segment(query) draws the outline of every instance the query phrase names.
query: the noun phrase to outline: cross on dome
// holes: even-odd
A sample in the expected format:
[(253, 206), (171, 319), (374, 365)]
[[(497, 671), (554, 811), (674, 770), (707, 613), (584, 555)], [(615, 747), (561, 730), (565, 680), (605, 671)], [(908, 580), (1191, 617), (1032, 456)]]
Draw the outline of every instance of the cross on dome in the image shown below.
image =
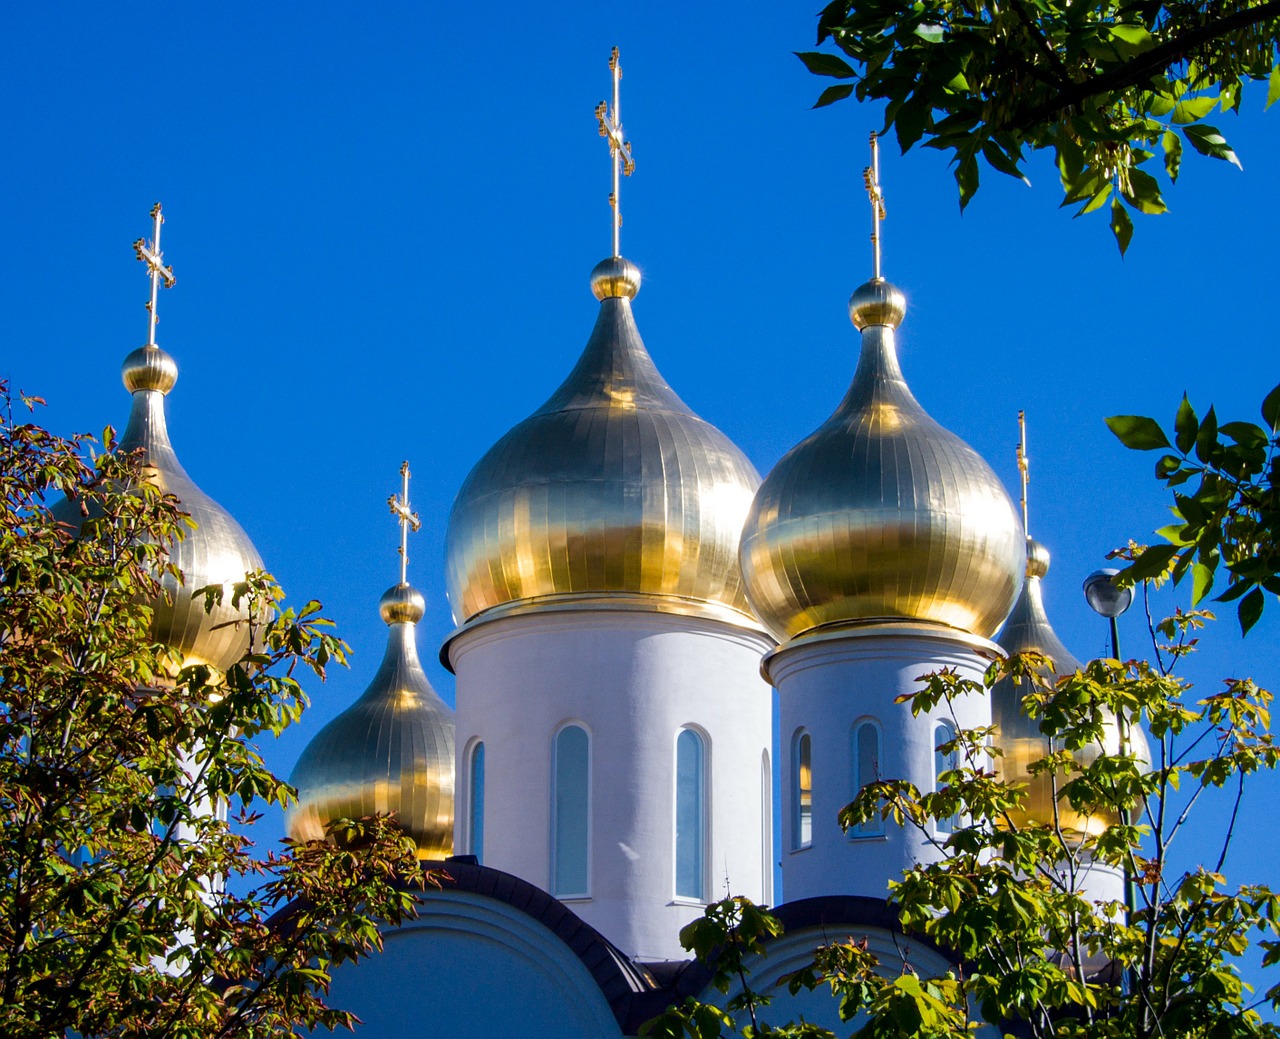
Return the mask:
[(873, 132), (870, 136), (871, 164), (863, 170), (864, 183), (872, 206), (873, 221), (871, 238), (874, 254), (874, 279), (881, 280), (881, 248), (880, 223), (887, 216), (880, 181), (879, 166), (878, 135)]
[(172, 288), (176, 281), (171, 267), (164, 265), (160, 244), (161, 225), (164, 221), (161, 204), (157, 202), (151, 209), (150, 214), (153, 219), (153, 240), (148, 244), (144, 238), (137, 239), (133, 244), (137, 259), (147, 265), (151, 283), (151, 295), (146, 307), (149, 313), (149, 332), (148, 345), (156, 346), (157, 305), (158, 291), (162, 280), (165, 288)]
[(609, 64), (612, 76), (612, 108), (603, 100), (596, 106), (595, 113), (599, 127), (599, 135), (609, 141), (612, 171), (612, 191), (609, 199), (612, 212), (612, 254), (615, 258), (620, 256), (620, 228), (622, 220), (620, 210), (620, 177), (632, 175), (635, 165), (629, 141), (625, 139), (620, 117), (620, 82), (622, 75), (619, 58), (619, 49), (615, 46), (612, 50)]
[(1029, 534), (1028, 513), (1029, 458), (1027, 453), (1025, 415), (1024, 410), (1019, 410), (1018, 414), (1019, 432), (1019, 442), (1017, 448), (1017, 465), (1019, 470), (1021, 485), (1021, 506), (1024, 532)]
[(400, 558), (400, 585), (407, 585), (407, 543), (409, 528), (417, 532), (421, 525), (418, 515), (410, 510), (409, 487), (410, 472), (409, 463), (405, 460), (399, 470), (402, 477), (402, 488), (400, 496), (395, 495), (389, 496), (388, 503), (391, 513), (397, 517), (400, 530), (400, 545), (398, 551)]

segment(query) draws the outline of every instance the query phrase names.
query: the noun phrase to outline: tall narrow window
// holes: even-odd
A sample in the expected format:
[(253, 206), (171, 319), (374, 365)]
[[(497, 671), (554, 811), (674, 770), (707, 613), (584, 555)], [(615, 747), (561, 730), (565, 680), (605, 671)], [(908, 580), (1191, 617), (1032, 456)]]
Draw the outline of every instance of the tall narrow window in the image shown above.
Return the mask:
[(762, 900), (765, 905), (772, 905), (773, 897), (773, 779), (769, 753), (767, 749), (762, 752), (761, 769), (761, 836)]
[(808, 848), (812, 842), (812, 793), (811, 736), (801, 730), (795, 736), (793, 746), (792, 777), (792, 832), (793, 849)]
[(560, 730), (555, 737), (553, 769), (553, 864), (552, 868), (553, 894), (559, 897), (586, 897), (589, 893), (588, 874), (589, 852), (589, 789), (590, 771), (588, 734), (581, 726), (571, 725)]
[[(945, 752), (940, 749), (935, 749), (935, 790), (941, 790), (945, 784), (941, 778), (943, 774), (957, 767), (957, 755), (955, 750)], [(939, 748), (943, 745), (955, 739), (955, 732), (949, 724), (943, 722), (937, 724), (934, 731), (935, 748)], [(948, 817), (937, 820), (936, 829), (939, 834), (951, 834), (960, 826), (961, 820), (959, 815)]]
[(678, 897), (705, 900), (706, 829), (706, 750), (703, 738), (696, 731), (686, 728), (680, 732), (676, 742), (675, 893)]
[(468, 804), (468, 843), (470, 854), (474, 854), (479, 862), (483, 862), (485, 783), (485, 750), (483, 742), (477, 742), (472, 748), (469, 765)]
[[(880, 758), (881, 754), (881, 738), (879, 726), (874, 721), (864, 721), (856, 724), (853, 735), (853, 792), (855, 796), (863, 787), (881, 780)], [(876, 818), (849, 829), (849, 836), (855, 838), (883, 836), (884, 832), (883, 820)]]

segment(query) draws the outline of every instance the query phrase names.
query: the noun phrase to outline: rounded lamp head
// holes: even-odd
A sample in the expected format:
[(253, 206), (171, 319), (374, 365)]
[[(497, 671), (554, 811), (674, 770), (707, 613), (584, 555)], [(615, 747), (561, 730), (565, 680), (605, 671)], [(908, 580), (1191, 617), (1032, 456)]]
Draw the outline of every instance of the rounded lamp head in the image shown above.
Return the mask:
[(1095, 571), (1086, 578), (1083, 584), (1084, 595), (1091, 609), (1106, 618), (1116, 618), (1125, 612), (1131, 604), (1133, 596), (1132, 588), (1117, 586), (1115, 579), (1119, 572), (1116, 568), (1104, 568)]

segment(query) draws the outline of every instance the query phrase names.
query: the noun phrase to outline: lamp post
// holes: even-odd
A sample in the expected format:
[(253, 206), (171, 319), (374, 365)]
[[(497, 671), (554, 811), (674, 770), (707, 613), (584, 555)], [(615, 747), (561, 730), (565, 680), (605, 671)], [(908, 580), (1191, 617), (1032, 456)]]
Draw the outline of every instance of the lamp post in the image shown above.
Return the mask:
[(1119, 572), (1116, 568), (1105, 568), (1094, 571), (1086, 578), (1083, 584), (1084, 595), (1091, 609), (1109, 620), (1113, 658), (1120, 660), (1119, 639), (1117, 618), (1127, 610), (1132, 603), (1133, 593), (1131, 588), (1118, 586), (1114, 581)]
[[(1119, 571), (1113, 567), (1094, 570), (1083, 582), (1083, 591), (1087, 602), (1091, 609), (1109, 620), (1112, 656), (1115, 660), (1120, 661), (1118, 617), (1126, 611), (1132, 603), (1133, 593), (1131, 588), (1117, 586), (1115, 579)], [(1125, 866), (1125, 900), (1128, 919), (1132, 921), (1137, 908), (1136, 886), (1132, 870)], [(1120, 754), (1127, 755), (1129, 751), (1126, 721), (1120, 713), (1116, 717)], [(1121, 810), (1121, 822), (1127, 828), (1131, 826), (1131, 812), (1127, 807)], [(1133, 979), (1127, 979), (1131, 990)]]

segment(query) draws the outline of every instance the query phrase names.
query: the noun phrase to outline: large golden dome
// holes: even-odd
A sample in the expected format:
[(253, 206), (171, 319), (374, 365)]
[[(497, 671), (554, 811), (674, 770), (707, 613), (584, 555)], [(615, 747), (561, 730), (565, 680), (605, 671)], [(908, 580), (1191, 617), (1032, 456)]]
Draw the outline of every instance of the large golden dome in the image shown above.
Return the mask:
[(447, 577), (454, 618), (461, 624), (529, 610), (598, 604), (714, 617), (756, 627), (745, 598), (737, 558), (737, 541), (759, 477), (751, 463), (722, 433), (693, 413), (661, 378), (641, 340), (631, 308), (641, 280), (637, 267), (622, 258), (611, 258), (596, 266), (591, 285), (601, 304), (596, 325), (575, 368), (546, 403), (508, 433), (474, 467), (455, 499), (447, 534)]
[[(158, 346), (146, 345), (127, 355), (122, 367), (123, 382), (133, 397), (130, 419), (117, 447), (121, 452), (138, 452), (150, 481), (163, 492), (174, 495), (196, 526), (178, 544), (169, 547), (169, 559), (184, 574), (182, 586), (168, 574), (163, 578), (161, 595), (149, 604), (153, 611), (152, 638), (180, 652), (185, 664), (207, 663), (224, 670), (240, 659), (248, 647), (250, 635), (245, 612), (232, 607), (232, 585), (244, 581), (246, 573), (264, 568), (261, 558), (245, 532), (226, 510), (197, 487), (178, 460), (166, 430), (165, 397), (177, 381), (177, 367), (172, 357)], [(209, 585), (223, 585), (223, 603), (206, 612), (204, 596), (193, 593)], [(56, 511), (58, 518), (78, 528), (82, 520), (74, 504), (63, 502)]]
[(353, 705), (326, 725), (304, 750), (289, 780), (298, 789), (298, 800), (287, 816), (289, 835), (297, 840), (323, 839), (327, 823), (343, 818), (354, 819), (378, 813), (394, 813), (400, 827), (415, 842), (419, 859), (442, 859), (452, 854), (454, 813), (454, 723), (452, 713), (431, 687), (417, 655), (415, 629), (425, 610), (421, 595), (405, 583), (390, 588), (381, 599), (381, 615), (390, 627), (384, 660), (367, 689)]
[[(1047, 774), (1031, 775), (1026, 767), (1049, 755), (1052, 741), (1040, 731), (1039, 723), (1022, 710), (1023, 699), (1030, 690), (1029, 684), (1007, 677), (991, 688), (992, 723), (996, 730), (992, 742), (1003, 752), (997, 766), (1003, 778), (1028, 784), (1028, 795), (1021, 811), (1010, 813), (1014, 825), (1055, 825), (1053, 780)], [(1027, 537), (1026, 578), (1022, 592), (996, 642), (1011, 656), (1032, 651), (1048, 657), (1053, 663), (1052, 677), (1073, 674), (1082, 665), (1064, 646), (1050, 624), (1043, 605), (1041, 580), (1048, 572), (1050, 557), (1045, 547)], [(1058, 797), (1056, 822), (1064, 831), (1098, 833), (1120, 820), (1112, 814), (1083, 815), (1074, 811), (1065, 797)], [(1141, 726), (1134, 726), (1127, 735), (1129, 752), (1147, 764), (1150, 760), (1149, 746)], [(1103, 745), (1110, 756), (1120, 753), (1120, 732), (1113, 714), (1105, 717)], [(1082, 768), (1097, 759), (1103, 748), (1090, 745), (1071, 754)], [(1059, 788), (1073, 777), (1059, 773), (1056, 781)]]
[(740, 558), (751, 606), (775, 635), (784, 640), (818, 629), (881, 621), (923, 621), (947, 626), (985, 638), (994, 633), (1015, 601), (1023, 569), (1023, 534), (1014, 507), (1000, 480), (976, 452), (925, 413), (903, 379), (896, 352), (895, 332), (905, 312), (905, 299), (897, 289), (878, 277), (857, 290), (849, 302), (851, 319), (862, 335), (862, 350), (852, 384), (833, 416), (777, 463), (757, 492), (742, 538)]

